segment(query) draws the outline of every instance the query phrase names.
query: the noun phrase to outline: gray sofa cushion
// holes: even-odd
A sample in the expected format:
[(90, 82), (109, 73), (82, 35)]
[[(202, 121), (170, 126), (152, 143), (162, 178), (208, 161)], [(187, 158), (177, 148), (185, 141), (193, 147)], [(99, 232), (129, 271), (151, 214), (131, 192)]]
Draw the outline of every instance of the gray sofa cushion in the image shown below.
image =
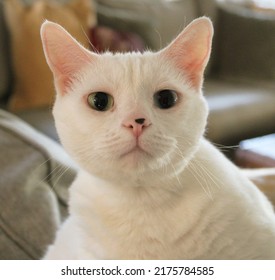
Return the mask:
[(51, 110), (52, 109), (48, 107), (44, 107), (42, 108), (32, 109), (24, 111), (21, 111), (17, 113), (16, 114), (23, 120), (39, 131), (58, 142), (59, 140), (56, 129), (55, 128), (53, 116)]
[(229, 144), (236, 144), (242, 139), (275, 132), (275, 86), (269, 83), (251, 82), (243, 81), (242, 83), (230, 80), (230, 81), (205, 80), (204, 88), (204, 92), (209, 105), (210, 111), (207, 130), (207, 137), (216, 143)]
[(41, 258), (48, 244), (52, 242), (56, 231), (58, 227), (67, 214), (67, 189), (74, 178), (76, 168), (64, 151), (58, 144), (39, 133), (18, 118), (2, 110), (0, 110), (0, 212), (0, 259), (37, 259)]
[(222, 77), (239, 79), (264, 80), (268, 80), (274, 83), (275, 73), (275, 13), (261, 12), (250, 9), (235, 3), (226, 3), (220, 4), (217, 14), (217, 23), (215, 31), (216, 44), (215, 55), (215, 64), (216, 70)]

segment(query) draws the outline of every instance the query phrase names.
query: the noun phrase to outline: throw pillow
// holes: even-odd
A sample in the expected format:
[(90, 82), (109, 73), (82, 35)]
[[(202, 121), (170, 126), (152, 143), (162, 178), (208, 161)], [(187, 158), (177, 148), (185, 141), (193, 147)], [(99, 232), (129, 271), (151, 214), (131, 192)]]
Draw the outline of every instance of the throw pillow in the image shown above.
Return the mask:
[(73, 36), (85, 46), (88, 45), (87, 35), (90, 27), (95, 25), (96, 19), (95, 11), (91, 0), (73, 0), (65, 4), (58, 3), (58, 2), (38, 0), (29, 6), (25, 6), (20, 0), (10, 0), (5, 2), (5, 15), (11, 39), (13, 63), (14, 87), (9, 104), (10, 111), (16, 111), (39, 107), (48, 106), (52, 104), (55, 92), (52, 79), (52, 75), (46, 63), (42, 48), (40, 36), (40, 27), (43, 21), (47, 19), (58, 23), (68, 30)]

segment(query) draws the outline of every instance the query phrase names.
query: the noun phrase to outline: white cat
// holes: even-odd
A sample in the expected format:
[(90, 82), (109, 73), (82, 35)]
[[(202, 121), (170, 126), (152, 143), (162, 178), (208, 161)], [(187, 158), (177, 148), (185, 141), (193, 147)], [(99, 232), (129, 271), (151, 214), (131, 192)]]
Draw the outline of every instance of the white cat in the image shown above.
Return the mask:
[(41, 33), (46, 59), (54, 75), (57, 96), (53, 111), (58, 132), (64, 147), (80, 166), (81, 170), (70, 189), (69, 216), (58, 232), (54, 244), (50, 246), (44, 259), (275, 259), (275, 216), (271, 205), (263, 194), (228, 160), (211, 144), (203, 138), (208, 112), (207, 105), (201, 91), (204, 69), (209, 59), (213, 30), (210, 20), (205, 17), (194, 21), (166, 48), (156, 53), (96, 54), (88, 51), (79, 44), (59, 25), (49, 22), (43, 24)]

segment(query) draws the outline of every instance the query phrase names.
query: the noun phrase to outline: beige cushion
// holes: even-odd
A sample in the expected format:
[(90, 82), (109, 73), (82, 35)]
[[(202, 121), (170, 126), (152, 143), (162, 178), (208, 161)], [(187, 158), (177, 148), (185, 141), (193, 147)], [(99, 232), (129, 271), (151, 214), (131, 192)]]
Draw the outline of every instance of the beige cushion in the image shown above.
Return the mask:
[(90, 46), (86, 37), (90, 26), (95, 24), (95, 12), (91, 6), (92, 0), (73, 0), (63, 5), (50, 1), (45, 1), (41, 0), (35, 1), (29, 6), (24, 6), (20, 0), (10, 0), (4, 2), (5, 11), (5, 15), (11, 39), (12, 53), (13, 70), (15, 86), (9, 104), (9, 109), (14, 111), (23, 110), (35, 107), (50, 106), (53, 102), (55, 93), (52, 75), (45, 60), (40, 37), (40, 27), (43, 21), (46, 19), (59, 23), (65, 28), (79, 41), (87, 47)]

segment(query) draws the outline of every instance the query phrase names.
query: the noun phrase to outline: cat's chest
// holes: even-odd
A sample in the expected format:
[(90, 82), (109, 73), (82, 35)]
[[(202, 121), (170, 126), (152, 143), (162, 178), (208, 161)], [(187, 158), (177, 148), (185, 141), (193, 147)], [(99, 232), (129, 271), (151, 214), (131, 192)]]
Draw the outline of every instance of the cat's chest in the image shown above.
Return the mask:
[[(194, 187), (190, 188), (186, 187), (181, 191), (168, 191), (163, 188), (146, 188), (133, 190), (128, 188), (124, 189), (107, 185), (84, 174), (79, 176), (72, 189), (71, 196), (71, 215), (76, 218), (78, 229), (81, 233), (80, 238), (83, 249), (87, 258), (106, 259), (178, 259), (196, 258), (202, 255), (205, 246), (197, 246), (202, 243), (207, 247), (217, 236), (214, 230), (212, 239), (204, 237), (211, 234), (212, 230), (209, 226), (214, 221), (218, 222), (224, 212), (216, 208), (216, 203), (209, 199), (201, 189)], [(191, 178), (187, 177), (184, 181), (189, 182)], [(174, 182), (170, 182), (169, 187), (173, 186)], [(212, 213), (219, 213), (218, 217)]]
[(98, 222), (90, 222), (85, 233), (87, 245), (84, 247), (89, 248), (94, 247), (93, 252), (96, 251), (96, 255), (99, 254), (98, 257), (108, 259), (150, 259), (167, 258), (168, 251), (170, 251), (176, 235), (171, 232), (172, 227), (175, 232), (179, 231), (163, 217), (147, 213), (141, 213), (141, 211), (129, 211), (119, 214), (110, 212), (100, 216)]
[(114, 197), (108, 196), (101, 196), (94, 200), (89, 206), (85, 208), (87, 212), (83, 216), (83, 212), (79, 212), (79, 221), (83, 235), (82, 242), (82, 247), (87, 248), (86, 253), (88, 258), (91, 253), (97, 258), (106, 259), (158, 259), (185, 258), (193, 253), (191, 246), (193, 237), (190, 234), (190, 228), (196, 224), (199, 218), (199, 211), (190, 211), (188, 205), (192, 204), (190, 196), (187, 203), (184, 198), (170, 206), (167, 202), (163, 204), (154, 205), (154, 200), (152, 200), (152, 205), (144, 204), (144, 200), (140, 199), (127, 198), (130, 200), (121, 199), (121, 203), (116, 203)]

